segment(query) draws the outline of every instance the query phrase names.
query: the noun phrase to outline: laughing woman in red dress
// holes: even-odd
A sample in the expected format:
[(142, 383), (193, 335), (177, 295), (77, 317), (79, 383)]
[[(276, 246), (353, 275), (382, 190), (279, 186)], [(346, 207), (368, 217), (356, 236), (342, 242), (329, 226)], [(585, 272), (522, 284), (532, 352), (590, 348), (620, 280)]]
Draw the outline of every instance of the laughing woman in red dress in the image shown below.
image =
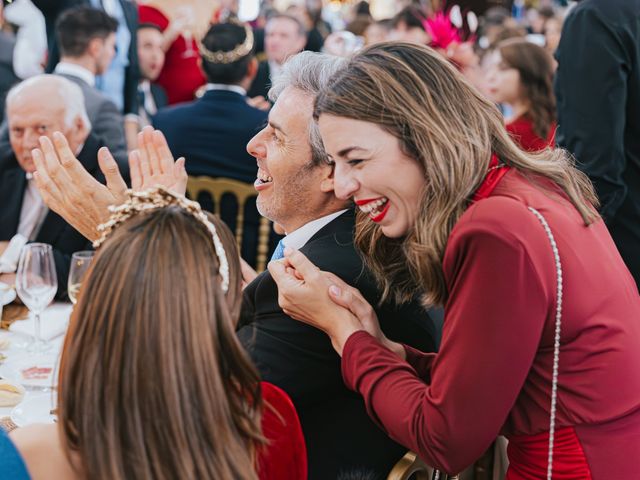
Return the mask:
[(445, 318), (440, 352), (427, 355), (383, 337), (372, 309), (354, 289), (316, 268), (299, 252), (287, 250), (285, 259), (268, 266), (279, 285), (280, 303), (288, 313), (327, 332), (341, 357), (345, 383), (363, 396), (370, 414), (393, 438), (445, 473), (456, 474), (476, 460), (500, 433), (509, 438), (509, 480), (638, 478), (640, 443), (640, 301), (635, 284), (595, 207), (597, 202), (592, 186), (560, 149), (527, 154), (510, 140), (496, 106), (479, 95), (451, 66), (427, 48), (405, 44), (379, 44), (355, 56), (316, 100), (316, 114), (324, 144), (335, 165), (335, 192), (341, 198), (353, 198), (360, 210), (355, 239), (388, 296), (404, 300), (421, 293), (426, 304), (444, 304)]
[(518, 38), (505, 41), (497, 45), (495, 54), (499, 56), (499, 63), (488, 76), (487, 81), (489, 93), (495, 102), (509, 105), (513, 110), (511, 117), (506, 119), (506, 128), (514, 140), (522, 149), (531, 152), (554, 146), (556, 125), (556, 104), (553, 89), (554, 61), (550, 53), (543, 48), (531, 43), (524, 39)]

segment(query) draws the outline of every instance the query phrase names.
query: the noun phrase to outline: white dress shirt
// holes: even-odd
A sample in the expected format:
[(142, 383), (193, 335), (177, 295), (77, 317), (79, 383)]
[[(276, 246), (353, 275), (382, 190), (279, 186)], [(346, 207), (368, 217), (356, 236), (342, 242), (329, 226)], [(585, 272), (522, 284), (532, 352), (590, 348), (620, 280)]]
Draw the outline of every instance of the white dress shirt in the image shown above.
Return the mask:
[(342, 214), (348, 210), (344, 209), (311, 221), (292, 232), (287, 234), (282, 240), (283, 245), (297, 250), (301, 248), (319, 231), (325, 226)]
[(96, 79), (95, 75), (90, 71), (82, 66), (66, 62), (59, 62), (56, 66), (53, 73), (59, 74), (63, 74), (72, 76), (80, 78), (92, 87), (95, 87)]

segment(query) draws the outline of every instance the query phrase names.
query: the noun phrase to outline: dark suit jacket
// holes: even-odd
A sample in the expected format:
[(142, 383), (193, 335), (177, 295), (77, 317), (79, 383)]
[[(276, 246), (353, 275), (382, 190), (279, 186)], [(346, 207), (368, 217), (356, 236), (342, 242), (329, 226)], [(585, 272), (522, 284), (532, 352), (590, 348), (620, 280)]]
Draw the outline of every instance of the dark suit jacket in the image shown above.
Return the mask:
[[(360, 468), (372, 471), (384, 478), (407, 449), (394, 442), (374, 424), (367, 414), (361, 397), (344, 386), (340, 368), (340, 359), (334, 350), (327, 335), (323, 332), (285, 315), (279, 306), (277, 287), (267, 270), (245, 288), (239, 337), (260, 371), (263, 379), (284, 389), (291, 397), (299, 414), (307, 444), (310, 480), (336, 479), (338, 473)], [(363, 264), (353, 245), (354, 213), (349, 211), (332, 221), (313, 236), (301, 250), (320, 268), (334, 273), (361, 291), (368, 301), (375, 305), (381, 295), (369, 276), (364, 273)], [(424, 351), (434, 351), (439, 337), (441, 312), (426, 313), (416, 301), (397, 309), (388, 304), (377, 310), (382, 329), (392, 339), (410, 344)]]
[(253, 81), (251, 86), (248, 91), (247, 96), (251, 98), (258, 96), (262, 96), (266, 99), (268, 99), (268, 92), (271, 87), (271, 81), (269, 64), (267, 60), (260, 62), (256, 76)]
[[(235, 92), (220, 90), (209, 90), (199, 100), (162, 109), (152, 118), (153, 126), (163, 132), (170, 148), (176, 158), (182, 156), (186, 157), (186, 170), (190, 176), (226, 177), (252, 184), (256, 179), (257, 167), (256, 160), (246, 152), (246, 146), (250, 139), (262, 128), (266, 125), (267, 113), (248, 105), (245, 97)], [(245, 232), (242, 251), (242, 255), (250, 264), (254, 264), (258, 226), (258, 215), (254, 201), (247, 204), (245, 212)], [(235, 231), (235, 217), (236, 207), (227, 205), (223, 201), (221, 218)], [(211, 204), (205, 198), (200, 198), (204, 208), (210, 209)]]
[(124, 130), (124, 118), (110, 98), (103, 93), (88, 84), (82, 79), (73, 75), (63, 74), (57, 74), (77, 84), (81, 88), (85, 102), (85, 108), (91, 124), (91, 129), (95, 136), (102, 139), (113, 155), (118, 162), (121, 170), (128, 171), (127, 149)]
[(154, 83), (150, 83), (150, 90), (154, 100), (157, 109), (165, 108), (168, 104), (168, 98), (166, 93), (164, 89), (159, 85)]
[[(53, 211), (49, 211), (34, 241), (50, 244), (53, 248), (58, 284), (58, 298), (66, 296), (68, 275), (72, 253), (82, 250), (91, 249), (91, 243), (80, 233)], [(26, 175), (13, 155), (8, 161), (2, 163), (3, 167), (0, 171), (0, 241), (10, 240), (17, 233), (25, 188), (27, 184)], [(78, 157), (80, 161), (87, 170), (103, 184), (104, 178), (99, 168), (97, 160), (97, 152), (104, 144), (92, 134), (87, 139)]]
[[(125, 16), (128, 28), (131, 33), (131, 40), (128, 55), (129, 63), (125, 71), (124, 100), (124, 113), (137, 113), (137, 88), (139, 77), (139, 71), (137, 51), (137, 35), (138, 17), (136, 4), (129, 0), (119, 0)], [(59, 61), (60, 57), (55, 31), (55, 23), (60, 13), (69, 8), (84, 5), (91, 6), (91, 2), (87, 0), (33, 0), (34, 5), (41, 10), (45, 18), (49, 49), (47, 72), (51, 73)]]
[(13, 69), (13, 56), (15, 44), (15, 38), (7, 32), (0, 31), (0, 119), (4, 117), (5, 101), (6, 95), (13, 85), (20, 81)]
[(621, 254), (640, 289), (640, 0), (582, 0), (570, 13), (563, 26), (562, 36), (556, 55), (559, 64), (555, 82), (558, 110), (557, 143), (575, 155), (579, 166), (593, 181), (601, 202), (601, 212)]

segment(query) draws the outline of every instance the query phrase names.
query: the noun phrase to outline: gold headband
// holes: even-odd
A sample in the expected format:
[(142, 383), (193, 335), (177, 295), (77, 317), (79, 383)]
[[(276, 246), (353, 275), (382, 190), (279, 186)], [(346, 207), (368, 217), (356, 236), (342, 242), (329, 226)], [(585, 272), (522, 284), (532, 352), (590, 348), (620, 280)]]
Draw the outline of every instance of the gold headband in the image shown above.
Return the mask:
[(159, 186), (142, 192), (135, 192), (131, 190), (127, 190), (128, 199), (122, 204), (117, 206), (113, 205), (108, 208), (111, 213), (110, 219), (96, 228), (101, 235), (93, 244), (94, 248), (98, 248), (108, 237), (117, 226), (139, 213), (154, 210), (168, 206), (176, 205), (192, 216), (206, 227), (212, 238), (215, 252), (219, 260), (219, 272), (222, 279), (222, 289), (226, 293), (229, 287), (229, 266), (226, 253), (215, 227), (209, 220), (198, 203), (177, 195), (163, 187)]
[(201, 41), (198, 41), (198, 48), (200, 53), (208, 62), (216, 64), (227, 64), (232, 63), (246, 56), (252, 51), (254, 44), (254, 37), (252, 29), (249, 25), (244, 25), (245, 31), (245, 38), (244, 42), (238, 45), (232, 51), (225, 51), (219, 50), (214, 52), (209, 50), (203, 45)]

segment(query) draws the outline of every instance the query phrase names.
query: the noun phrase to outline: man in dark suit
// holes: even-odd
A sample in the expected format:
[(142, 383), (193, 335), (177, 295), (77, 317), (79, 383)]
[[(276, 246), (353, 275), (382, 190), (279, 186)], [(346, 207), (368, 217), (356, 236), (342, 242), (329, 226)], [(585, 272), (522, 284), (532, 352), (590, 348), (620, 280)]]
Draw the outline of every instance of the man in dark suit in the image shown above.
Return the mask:
[(82, 90), (85, 101), (85, 107), (95, 135), (103, 139), (118, 162), (121, 169), (128, 170), (124, 125), (124, 118), (110, 98), (96, 88), (96, 77), (102, 74), (108, 69), (114, 58), (117, 22), (104, 11), (90, 7), (79, 7), (65, 11), (59, 18), (56, 27), (57, 31), (58, 47), (61, 54), (60, 62), (55, 66), (54, 73), (75, 82)]
[[(256, 177), (256, 162), (246, 151), (247, 142), (266, 124), (267, 113), (251, 106), (247, 102), (246, 90), (255, 75), (257, 63), (252, 54), (251, 32), (242, 25), (234, 23), (215, 24), (204, 37), (201, 47), (202, 66), (208, 81), (204, 95), (196, 101), (160, 110), (153, 118), (153, 126), (163, 132), (174, 155), (186, 157), (186, 170), (190, 176), (226, 177), (252, 184)], [(245, 232), (242, 250), (243, 256), (252, 264), (255, 257), (259, 216), (253, 202), (248, 202), (245, 211)], [(235, 209), (223, 203), (221, 217), (235, 231)]]
[(165, 53), (163, 49), (163, 33), (156, 24), (147, 23), (139, 25), (137, 33), (138, 55), (140, 70), (140, 82), (138, 86), (139, 129), (151, 124), (151, 117), (156, 114), (158, 110), (167, 106), (168, 102), (166, 93), (162, 87), (154, 83), (163, 67), (165, 58)]
[[(68, 80), (54, 75), (39, 75), (20, 83), (10, 91), (7, 97), (7, 114), (10, 132), (10, 140), (13, 152), (2, 164), (0, 171), (0, 240), (3, 252), (7, 242), (13, 241), (20, 245), (30, 241), (52, 244), (58, 282), (58, 297), (65, 295), (71, 256), (73, 252), (90, 248), (90, 244), (83, 236), (60, 217), (46, 207), (36, 187), (32, 174), (36, 169), (31, 154), (32, 149), (38, 147), (41, 135), (51, 137), (54, 131), (61, 131), (73, 151), (86, 169), (98, 179), (104, 179), (98, 168), (97, 152), (103, 145), (97, 138), (90, 134), (91, 126), (85, 111), (83, 97), (79, 87)], [(6, 250), (0, 259), (1, 270), (0, 281), (13, 283), (18, 258), (9, 258)], [(11, 251), (19, 252), (19, 248)]]
[[(305, 52), (285, 63), (283, 77), (275, 82), (270, 95), (275, 104), (270, 112), (268, 126), (252, 139), (247, 148), (258, 162), (258, 177), (255, 185), (258, 192), (258, 209), (265, 216), (282, 226), (287, 234), (281, 245), (302, 250), (321, 269), (334, 273), (357, 287), (372, 304), (376, 305), (381, 293), (365, 270), (353, 244), (354, 212), (350, 203), (335, 197), (333, 187), (333, 166), (329, 163), (312, 116), (314, 98), (333, 73), (341, 67), (343, 59)], [(310, 480), (335, 479), (355, 471), (384, 478), (407, 450), (391, 440), (367, 415), (362, 399), (344, 386), (340, 371), (340, 359), (323, 332), (288, 317), (278, 305), (278, 289), (269, 271), (259, 274), (245, 289), (239, 337), (259, 369), (263, 379), (279, 386), (291, 396), (300, 417), (307, 445)], [(426, 313), (417, 302), (401, 306), (386, 303), (376, 310), (384, 333), (426, 351), (435, 351), (438, 335), (437, 318)], [(281, 247), (274, 254), (275, 259), (283, 253)]]
[(559, 46), (556, 53), (558, 64), (555, 83), (558, 111), (557, 144), (575, 154), (578, 167), (586, 173), (594, 183), (601, 205), (600, 210), (621, 255), (632, 274), (640, 291), (640, 28), (640, 0), (582, 0), (572, 11), (565, 21)]
[(119, 25), (116, 35), (116, 46), (118, 54), (106, 73), (100, 80), (100, 90), (106, 93), (124, 114), (137, 114), (137, 89), (139, 72), (137, 54), (137, 44), (136, 33), (138, 21), (137, 8), (135, 2), (128, 0), (31, 0), (41, 10), (45, 18), (49, 49), (47, 72), (52, 72), (59, 61), (60, 55), (55, 28), (58, 17), (67, 9), (80, 6), (90, 6), (102, 9), (117, 20)]
[(264, 41), (266, 60), (260, 63), (257, 73), (248, 91), (248, 96), (252, 98), (260, 96), (268, 99), (268, 92), (274, 80), (280, 73), (284, 62), (290, 57), (301, 51), (305, 46), (307, 35), (304, 25), (294, 16), (283, 14), (278, 14), (270, 18), (265, 26)]
[[(14, 72), (13, 63), (15, 41), (15, 37), (10, 33), (0, 30), (0, 118), (4, 117), (5, 96), (8, 91), (19, 79)], [(0, 27), (4, 24), (3, 16), (3, 5), (0, 1)]]

